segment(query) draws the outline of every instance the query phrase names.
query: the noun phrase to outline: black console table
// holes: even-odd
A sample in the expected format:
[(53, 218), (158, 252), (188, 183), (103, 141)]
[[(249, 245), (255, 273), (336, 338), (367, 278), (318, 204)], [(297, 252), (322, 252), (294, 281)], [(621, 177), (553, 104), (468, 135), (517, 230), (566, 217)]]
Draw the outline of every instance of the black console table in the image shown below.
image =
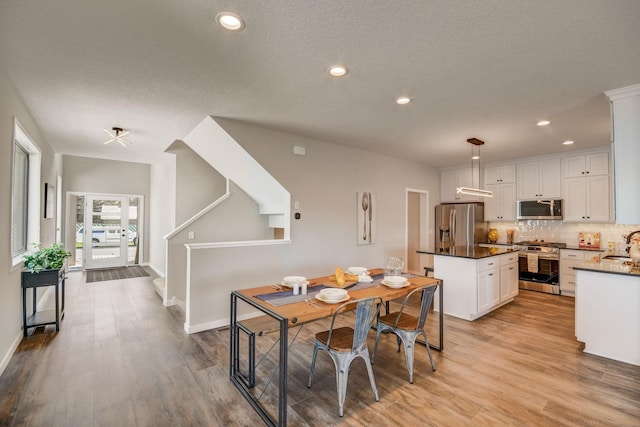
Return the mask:
[[(60, 321), (64, 314), (65, 292), (65, 279), (66, 277), (64, 268), (54, 270), (43, 270), (37, 273), (33, 273), (29, 271), (22, 271), (21, 280), (23, 303), (23, 336), (26, 337), (28, 332), (28, 328), (55, 324), (57, 332), (60, 327)], [(55, 310), (36, 311), (36, 287), (55, 286)], [(32, 288), (32, 305), (33, 311), (29, 316), (27, 313), (27, 288)]]

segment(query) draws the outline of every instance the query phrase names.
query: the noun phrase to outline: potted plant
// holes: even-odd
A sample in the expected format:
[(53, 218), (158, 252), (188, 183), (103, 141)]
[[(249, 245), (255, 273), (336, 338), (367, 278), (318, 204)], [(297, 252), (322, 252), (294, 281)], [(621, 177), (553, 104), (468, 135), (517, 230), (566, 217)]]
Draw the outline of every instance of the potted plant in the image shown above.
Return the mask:
[[(71, 253), (65, 250), (63, 246), (56, 243), (54, 243), (49, 246), (23, 256), (24, 262), (24, 266), (33, 273), (39, 273), (45, 270), (60, 270), (64, 265), (66, 258), (70, 257)], [(37, 243), (33, 245), (37, 248)]]

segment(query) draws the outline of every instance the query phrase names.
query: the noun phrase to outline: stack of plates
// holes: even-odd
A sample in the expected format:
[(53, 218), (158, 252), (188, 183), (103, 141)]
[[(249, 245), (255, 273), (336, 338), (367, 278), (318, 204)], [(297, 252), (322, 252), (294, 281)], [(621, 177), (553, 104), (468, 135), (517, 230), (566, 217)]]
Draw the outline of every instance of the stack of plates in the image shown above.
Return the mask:
[(298, 285), (308, 284), (309, 283), (304, 276), (286, 276), (281, 283), (282, 286), (288, 287), (292, 287), (297, 284)]
[(402, 288), (407, 286), (410, 284), (406, 278), (402, 276), (387, 276), (382, 280), (382, 284), (392, 288)]

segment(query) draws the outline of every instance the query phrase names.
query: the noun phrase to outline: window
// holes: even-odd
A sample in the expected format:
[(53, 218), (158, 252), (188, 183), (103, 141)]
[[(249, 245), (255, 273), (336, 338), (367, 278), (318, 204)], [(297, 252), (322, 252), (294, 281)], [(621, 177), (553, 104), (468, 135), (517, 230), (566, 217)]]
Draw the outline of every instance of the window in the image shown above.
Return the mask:
[(12, 208), (12, 216), (13, 220), (12, 227), (12, 246), (11, 250), (12, 256), (17, 256), (27, 251), (27, 223), (28, 201), (29, 154), (23, 147), (14, 142), (13, 175)]
[(12, 210), (11, 253), (13, 267), (22, 261), (22, 255), (30, 249), (32, 243), (39, 243), (40, 209), (40, 173), (41, 157), (40, 150), (23, 129), (15, 118), (14, 121), (14, 128), (12, 188)]

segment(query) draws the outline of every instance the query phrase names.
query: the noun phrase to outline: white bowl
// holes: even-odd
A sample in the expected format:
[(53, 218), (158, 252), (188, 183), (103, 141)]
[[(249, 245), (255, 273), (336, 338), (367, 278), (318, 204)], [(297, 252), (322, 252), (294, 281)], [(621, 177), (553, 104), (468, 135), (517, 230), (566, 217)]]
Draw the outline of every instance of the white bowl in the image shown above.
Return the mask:
[(320, 295), (321, 293), (323, 297), (324, 298), (328, 300), (338, 300), (342, 299), (348, 295), (348, 294), (347, 290), (343, 289), (335, 288), (325, 288), (320, 291)]
[(407, 280), (405, 277), (401, 276), (387, 276), (383, 278), (385, 282), (393, 286), (398, 286), (404, 284)]
[(364, 267), (349, 267), (348, 269), (348, 273), (350, 274), (357, 275), (361, 275), (367, 273), (368, 269)]
[(306, 282), (306, 278), (302, 276), (287, 276), (283, 278), (283, 282), (290, 285), (297, 284), (301, 284), (305, 282)]

